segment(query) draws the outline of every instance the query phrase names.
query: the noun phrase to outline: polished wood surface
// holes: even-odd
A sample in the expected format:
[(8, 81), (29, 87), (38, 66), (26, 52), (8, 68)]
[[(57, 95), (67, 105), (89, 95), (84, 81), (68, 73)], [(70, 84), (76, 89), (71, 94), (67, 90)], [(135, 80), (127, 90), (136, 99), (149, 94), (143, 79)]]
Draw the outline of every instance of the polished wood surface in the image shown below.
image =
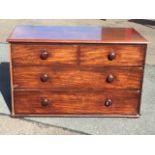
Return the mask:
[[(25, 44), (21, 43), (23, 44), (13, 44), (11, 45), (12, 51), (12, 57), (13, 65), (48, 65), (63, 64), (67, 64), (87, 66), (139, 66), (143, 66), (144, 64), (144, 58), (146, 49), (146, 45), (94, 45), (90, 44), (92, 45), (85, 44), (87, 45), (79, 44), (61, 44), (61, 46), (58, 44), (36, 44), (38, 43)], [(46, 55), (46, 59), (42, 58), (44, 53), (44, 58)], [(111, 54), (114, 54), (113, 59), (111, 55)]]
[(10, 36), (8, 40), (11, 44), (11, 61), (10, 66), (12, 98), (12, 116), (87, 116), (130, 117), (137, 117), (140, 113), (140, 106), (145, 59), (147, 45), (147, 41), (137, 32), (131, 28), (114, 28), (92, 27), (53, 27), (31, 26), (17, 26)]
[(100, 66), (98, 65), (107, 66), (143, 66), (144, 64), (144, 59), (146, 48), (146, 46), (144, 45), (82, 45), (84, 46), (80, 46), (80, 64), (83, 65), (93, 65)]
[[(112, 115), (137, 115), (139, 110), (139, 91), (117, 91), (117, 94), (115, 91), (111, 90), (112, 91), (96, 92), (63, 92), (39, 91), (15, 91), (14, 94), (15, 100), (14, 98), (15, 106), (15, 113), (18, 114), (51, 114), (70, 114), (74, 115), (81, 114), (85, 115), (89, 114), (93, 115), (96, 114), (107, 115), (105, 114)], [(112, 102), (112, 104), (107, 106), (106, 102), (109, 98)], [(43, 100), (45, 101), (46, 99), (46, 103), (43, 104)]]
[(142, 44), (146, 44), (147, 42), (139, 33), (132, 28), (113, 28), (95, 27), (81, 26), (75, 27), (71, 26), (67, 27), (63, 26), (54, 26), (50, 27), (40, 26), (17, 26), (12, 33), (8, 39), (8, 42), (58, 42), (56, 43), (61, 42), (69, 43), (67, 42), (86, 43), (128, 43), (137, 44), (141, 43)]
[[(13, 65), (43, 65), (62, 64), (76, 64), (77, 56), (77, 45), (70, 45), (66, 44), (62, 46), (61, 46), (58, 44), (53, 45), (49, 44), (13, 44), (11, 45), (12, 53), (12, 59)], [(46, 51), (49, 54), (45, 60), (41, 58), (42, 53)]]
[[(13, 69), (14, 89), (57, 89), (74, 90), (78, 89), (87, 90), (94, 89), (92, 90), (117, 89), (140, 89), (141, 85), (141, 81), (140, 80), (142, 76), (143, 71), (143, 67), (122, 67), (116, 68), (112, 67), (94, 68), (80, 67), (82, 68), (76, 67), (68, 68), (50, 67), (40, 67), (33, 66), (29, 67), (14, 67)], [(109, 82), (108, 83), (108, 79), (111, 75), (114, 77), (113, 81)], [(44, 76), (48, 76), (48, 78), (44, 83), (43, 81)]]

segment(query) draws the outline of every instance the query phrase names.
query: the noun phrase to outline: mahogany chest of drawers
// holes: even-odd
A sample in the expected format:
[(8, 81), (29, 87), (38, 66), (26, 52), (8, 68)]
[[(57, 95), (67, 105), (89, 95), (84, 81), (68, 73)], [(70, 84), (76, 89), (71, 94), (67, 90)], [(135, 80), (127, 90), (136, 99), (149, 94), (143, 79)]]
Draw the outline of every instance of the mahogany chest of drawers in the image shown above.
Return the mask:
[(17, 26), (8, 39), (11, 45), (11, 61), (10, 65), (12, 97), (12, 116), (87, 116), (129, 117), (138, 117), (140, 113), (140, 105), (142, 86), (147, 41), (137, 32), (131, 28), (114, 28), (92, 27), (55, 27), (33, 26)]

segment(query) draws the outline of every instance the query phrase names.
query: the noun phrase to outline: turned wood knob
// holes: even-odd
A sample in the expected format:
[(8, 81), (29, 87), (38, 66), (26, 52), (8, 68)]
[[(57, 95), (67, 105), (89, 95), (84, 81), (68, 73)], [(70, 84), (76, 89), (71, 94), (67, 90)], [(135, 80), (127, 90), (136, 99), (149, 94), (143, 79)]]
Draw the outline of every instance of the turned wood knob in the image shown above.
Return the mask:
[(50, 101), (46, 98), (45, 98), (41, 100), (41, 105), (44, 106), (48, 106), (50, 103)]
[(106, 99), (105, 103), (103, 104), (107, 107), (108, 107), (112, 105), (112, 100), (110, 99)]
[(47, 59), (49, 55), (47, 51), (43, 50), (40, 55), (40, 57), (42, 60), (46, 60)]
[(109, 75), (108, 76), (106, 80), (109, 84), (110, 83), (114, 80), (114, 76), (111, 74)]
[(48, 75), (49, 74), (43, 74), (40, 78), (41, 81), (43, 82), (47, 82), (49, 78)]
[(110, 61), (116, 58), (116, 53), (113, 51), (112, 51), (108, 54), (108, 58)]

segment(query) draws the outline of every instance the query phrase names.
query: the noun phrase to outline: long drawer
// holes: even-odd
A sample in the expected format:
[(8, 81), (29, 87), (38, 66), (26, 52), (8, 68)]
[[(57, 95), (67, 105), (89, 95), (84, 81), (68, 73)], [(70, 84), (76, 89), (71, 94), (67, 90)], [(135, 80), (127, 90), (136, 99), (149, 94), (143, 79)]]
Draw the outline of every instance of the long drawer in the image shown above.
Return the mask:
[(101, 92), (74, 92), (70, 91), (66, 92), (62, 92), (40, 91), (14, 91), (14, 105), (15, 113), (21, 115), (27, 114), (31, 115), (36, 114), (45, 114), (49, 115), (56, 114), (60, 115), (63, 114), (71, 114), (76, 115), (83, 114), (83, 115), (87, 114), (91, 114), (116, 115), (137, 115), (139, 112), (139, 104), (140, 92), (138, 91), (116, 91), (106, 91), (108, 90)]
[(54, 67), (40, 67), (33, 66), (29, 67), (14, 67), (13, 70), (13, 87), (16, 89), (63, 89), (67, 90), (71, 89), (77, 89), (88, 90), (92, 89), (96, 90), (105, 89), (140, 89), (141, 87), (141, 81), (142, 77), (143, 69), (142, 67), (114, 67), (92, 68), (86, 68), (82, 67), (78, 68), (78, 67), (71, 68), (67, 67), (68, 68)]
[(12, 53), (12, 61), (13, 65), (49, 65), (58, 64), (79, 65), (79, 64), (83, 66), (116, 66), (143, 66), (146, 46), (144, 45), (116, 45), (112, 44), (108, 45), (94, 45), (88, 44), (90, 45), (76, 44), (45, 44), (29, 43), (25, 44), (23, 43), (21, 44), (13, 44), (11, 45)]

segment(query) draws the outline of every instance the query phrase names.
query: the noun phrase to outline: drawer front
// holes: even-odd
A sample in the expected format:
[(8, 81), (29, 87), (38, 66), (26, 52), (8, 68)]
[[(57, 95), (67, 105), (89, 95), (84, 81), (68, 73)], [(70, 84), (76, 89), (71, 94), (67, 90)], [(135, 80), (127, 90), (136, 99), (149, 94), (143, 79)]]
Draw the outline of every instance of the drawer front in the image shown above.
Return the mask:
[(75, 115), (82, 114), (97, 114), (118, 115), (134, 115), (138, 114), (139, 110), (139, 98), (140, 96), (139, 91), (117, 91), (118, 92), (112, 91), (101, 92), (95, 93), (91, 92), (61, 92), (39, 91), (38, 92), (32, 91), (31, 92), (25, 91), (15, 91), (14, 94), (14, 102), (15, 114), (71, 114)]
[(95, 90), (102, 89), (107, 89), (107, 88), (111, 89), (115, 88), (120, 89), (140, 89), (141, 87), (141, 83), (143, 68), (139, 67), (123, 67), (117, 68), (113, 67), (96, 68), (98, 69), (88, 68), (63, 68), (41, 67), (37, 67), (33, 66), (35, 67), (14, 67), (13, 70), (13, 80), (14, 88), (17, 89), (63, 89), (67, 90), (72, 89), (86, 90), (95, 89)]
[(12, 64), (15, 65), (42, 65), (61, 64), (76, 64), (77, 48), (77, 46), (75, 45), (63, 45), (65, 44), (57, 45), (58, 44), (53, 45), (47, 44), (12, 44), (11, 46), (12, 52), (11, 50), (12, 58)]
[(90, 45), (88, 46), (84, 45), (80, 47), (80, 61), (81, 65), (95, 65), (100, 66), (98, 65), (119, 66), (143, 66), (144, 64), (146, 46), (144, 45)]
[(12, 64), (15, 65), (50, 65), (59, 64), (57, 65), (63, 64), (76, 65), (97, 66), (107, 66), (105, 65), (112, 66), (143, 66), (144, 64), (144, 59), (145, 55), (146, 45), (91, 45), (93, 44), (87, 45), (83, 45), (79, 44), (75, 45), (69, 44), (38, 44), (33, 43), (29, 44), (13, 44), (11, 45), (12, 53)]

